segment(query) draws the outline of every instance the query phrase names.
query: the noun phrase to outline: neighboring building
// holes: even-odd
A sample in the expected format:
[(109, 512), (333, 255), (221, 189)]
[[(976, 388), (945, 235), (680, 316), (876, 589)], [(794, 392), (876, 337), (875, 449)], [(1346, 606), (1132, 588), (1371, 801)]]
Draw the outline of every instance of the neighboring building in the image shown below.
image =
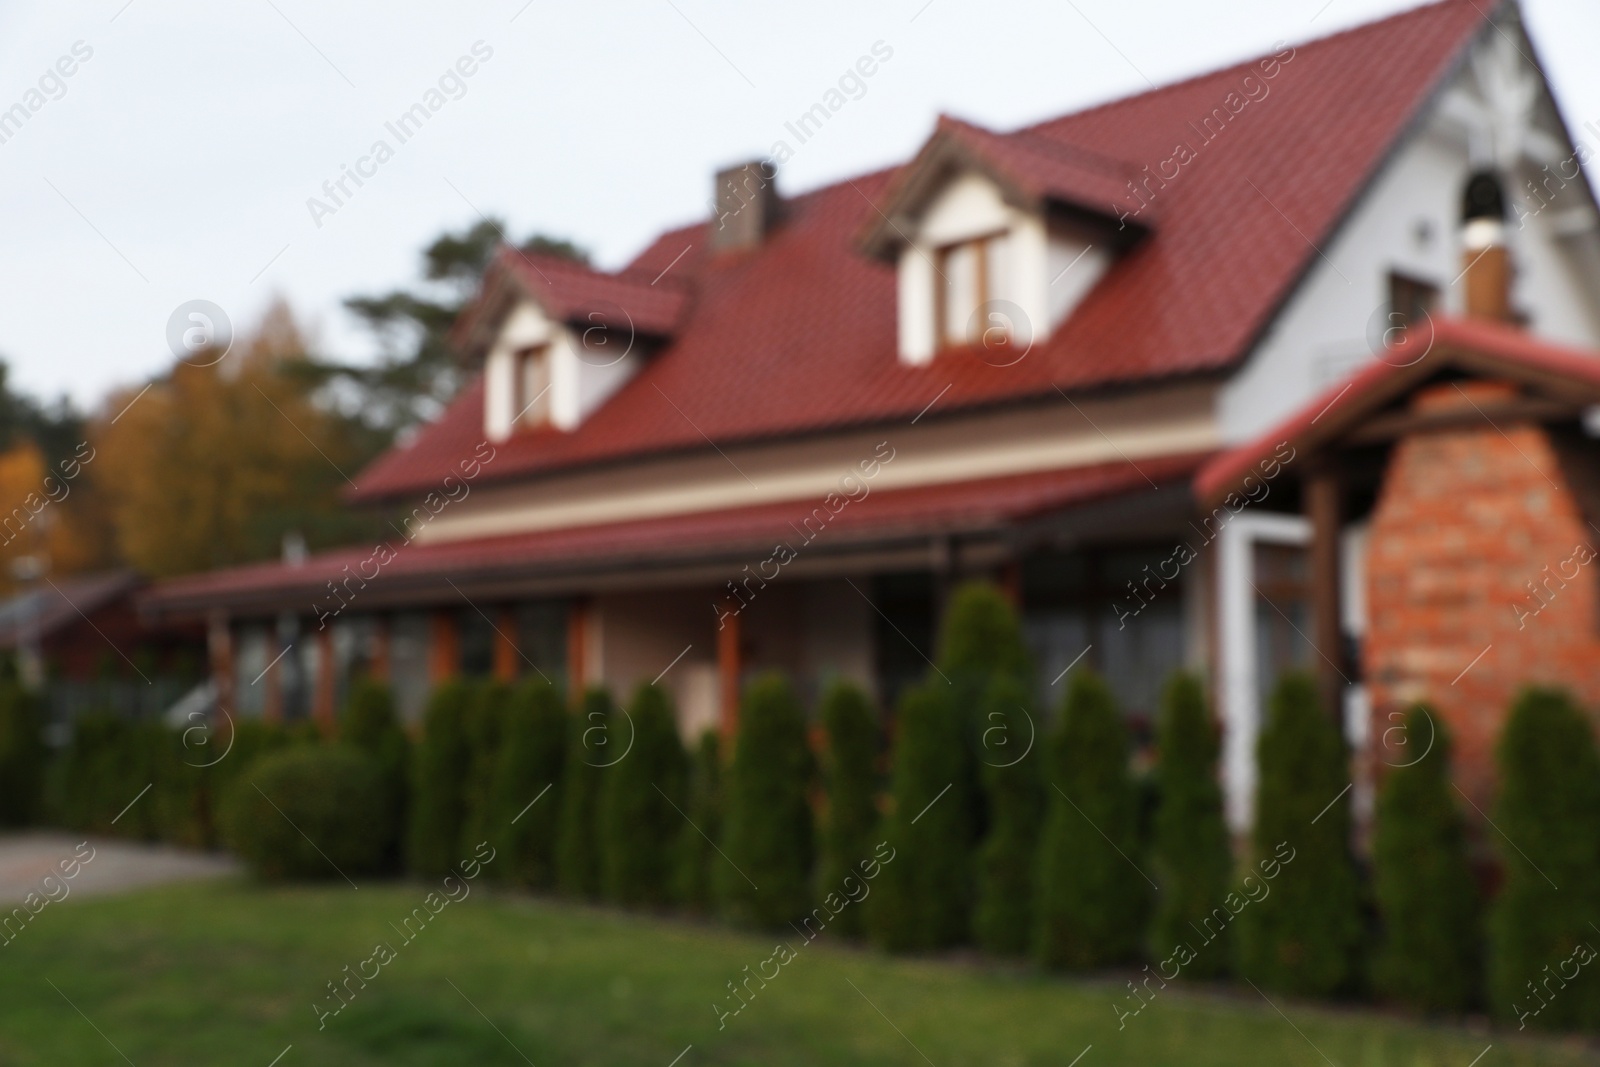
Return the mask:
[(715, 218), (665, 234), (616, 274), (506, 249), (457, 332), (461, 357), (482, 372), (435, 424), (361, 473), (353, 502), (408, 511), (387, 543), (167, 581), (146, 600), (160, 616), (209, 620), (213, 666), (240, 713), (331, 716), (354, 670), (385, 674), (414, 718), (430, 683), (458, 673), (544, 676), (624, 691), (658, 677), (675, 695), (684, 731), (734, 722), (740, 685), (753, 671), (784, 669), (810, 694), (832, 674), (858, 679), (885, 702), (927, 670), (941, 600), (965, 576), (997, 578), (1020, 606), (1046, 700), (1076, 663), (1104, 672), (1136, 722), (1147, 722), (1163, 679), (1182, 666), (1207, 672), (1225, 728), (1229, 817), (1248, 823), (1261, 695), (1286, 668), (1315, 669), (1368, 764), (1406, 760), (1380, 747), (1399, 706), (1427, 697), (1455, 724), (1474, 796), (1487, 786), (1487, 746), (1517, 684), (1559, 681), (1600, 702), (1592, 652), (1600, 636), (1594, 567), (1560, 568), (1588, 538), (1600, 501), (1591, 410), (1600, 388), (1600, 217), (1578, 164), (1591, 152), (1564, 127), (1514, 4), (1448, 0), (1248, 63), (1006, 134), (946, 118), (907, 164), (787, 198), (757, 163), (718, 174)]

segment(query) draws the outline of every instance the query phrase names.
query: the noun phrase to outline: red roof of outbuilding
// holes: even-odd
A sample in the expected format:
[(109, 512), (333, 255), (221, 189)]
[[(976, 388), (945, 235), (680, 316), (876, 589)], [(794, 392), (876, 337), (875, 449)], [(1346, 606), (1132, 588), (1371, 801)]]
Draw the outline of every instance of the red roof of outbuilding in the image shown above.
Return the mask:
[[(861, 253), (855, 241), (872, 223), (897, 171), (879, 171), (786, 200), (781, 222), (757, 251), (708, 255), (701, 224), (665, 233), (630, 265), (627, 292), (607, 297), (623, 307), (656, 286), (634, 284), (655, 277), (693, 290), (692, 309), (672, 327), (672, 340), (632, 379), (571, 433), (521, 435), (504, 443), (488, 479), (506, 479), (647, 453), (806, 433), (914, 415), (943, 391), (934, 414), (1066, 390), (1086, 390), (1226, 370), (1246, 355), (1335, 228), (1494, 7), (1474, 0), (1446, 0), (1298, 47), (1267, 80), (1255, 64), (1243, 64), (1000, 136), (963, 125), (961, 135), (1045, 193), (1066, 183), (1077, 196), (1106, 194), (1088, 160), (1118, 161), (1157, 173), (1183, 142), (1195, 155), (1164, 183), (1152, 178), (1154, 230), (1125, 252), (1055, 333), (1012, 367), (992, 367), (972, 352), (948, 352), (922, 368), (897, 361), (894, 269)], [(438, 421), (364, 470), (354, 499), (391, 499), (435, 487), (482, 437), (482, 387), (466, 388)], [(1229, 121), (1209, 142), (1200, 124), (1218, 108)]]
[(642, 564), (658, 567), (697, 563), (727, 564), (729, 580), (737, 576), (739, 565), (766, 560), (778, 542), (786, 542), (800, 553), (831, 552), (867, 544), (990, 530), (1051, 512), (1126, 494), (1184, 485), (1207, 456), (1185, 455), (916, 487), (871, 490), (866, 497), (845, 504), (815, 536), (815, 547), (806, 547), (799, 526), (824, 502), (818, 497), (741, 507), (433, 544), (394, 542), (395, 558), (383, 566), (372, 565), (373, 546), (322, 552), (299, 564), (266, 563), (166, 580), (145, 598), (146, 605), (160, 611), (197, 612), (218, 603), (241, 609), (270, 602), (309, 610), (337, 606), (327, 586), (354, 574), (377, 575), (370, 590), (357, 592), (366, 605), (377, 606), (386, 596), (414, 604), (418, 583), (452, 598), (447, 580), (465, 585), (514, 577), (560, 576)]

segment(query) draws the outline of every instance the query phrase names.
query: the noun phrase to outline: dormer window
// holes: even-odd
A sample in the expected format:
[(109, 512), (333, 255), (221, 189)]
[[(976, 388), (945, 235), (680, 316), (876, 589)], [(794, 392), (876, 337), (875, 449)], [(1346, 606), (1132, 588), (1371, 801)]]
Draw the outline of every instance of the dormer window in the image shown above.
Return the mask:
[(513, 424), (517, 428), (532, 427), (547, 424), (550, 420), (550, 345), (536, 345), (517, 350), (513, 358), (512, 399)]
[(1004, 341), (988, 336), (995, 330), (1010, 332), (1011, 325), (1001, 315), (991, 322), (983, 312), (987, 304), (998, 295), (1010, 292), (1008, 235), (1003, 231), (946, 245), (935, 250), (934, 265), (936, 276), (934, 297), (936, 334), (940, 348), (982, 344), (989, 340)]

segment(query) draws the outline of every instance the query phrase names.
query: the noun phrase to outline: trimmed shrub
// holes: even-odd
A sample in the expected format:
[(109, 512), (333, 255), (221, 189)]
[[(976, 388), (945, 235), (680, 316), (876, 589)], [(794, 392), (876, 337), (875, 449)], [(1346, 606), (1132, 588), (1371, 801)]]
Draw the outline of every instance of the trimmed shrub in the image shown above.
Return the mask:
[(904, 694), (897, 719), (898, 735), (894, 748), (890, 808), (883, 836), (893, 851), (867, 904), (867, 923), (872, 940), (888, 950), (902, 952), (935, 949), (961, 943), (968, 937), (973, 896), (973, 851), (975, 835), (971, 762), (963, 720), (955, 706), (950, 685), (934, 677)]
[(501, 754), (504, 725), (511, 693), (510, 687), (497, 680), (482, 679), (473, 684), (467, 717), (468, 770), (464, 786), (464, 815), (460, 847), (463, 854), (471, 854), (480, 843), (497, 839), (505, 828), (498, 824), (493, 789)]
[(754, 681), (744, 695), (734, 756), (727, 779), (723, 850), (731, 863), (717, 867), (719, 896), (725, 915), (735, 922), (760, 928), (783, 929), (806, 914), (811, 895), (812, 821), (808, 798), (813, 769), (803, 712), (784, 677), (770, 673)]
[(503, 858), (495, 875), (527, 888), (546, 891), (556, 885), (555, 854), (561, 807), (563, 766), (569, 717), (560, 690), (547, 681), (525, 682), (513, 691), (503, 729), (503, 748), (494, 783), (497, 833), (489, 838)]
[(1427, 737), (1431, 746), (1416, 762), (1389, 770), (1378, 795), (1372, 850), (1375, 895), (1384, 930), (1373, 968), (1375, 986), (1387, 996), (1423, 1011), (1463, 1012), (1470, 1007), (1480, 991), (1483, 935), (1479, 895), (1468, 855), (1464, 821), (1456, 804), (1450, 777), (1450, 740), (1442, 723), (1420, 704), (1408, 713), (1402, 729), (1419, 750)]
[[(1201, 681), (1192, 674), (1176, 674), (1166, 685), (1158, 724), (1156, 777), (1158, 793), (1152, 848), (1153, 876), (1159, 887), (1149, 946), (1156, 959), (1168, 958), (1180, 944), (1194, 947), (1195, 934), (1217, 906), (1224, 906), (1233, 861), (1218, 775), (1219, 735), (1207, 706)], [(1233, 936), (1224, 926), (1181, 972), (1188, 978), (1212, 978), (1225, 973), (1233, 958)]]
[(715, 865), (723, 862), (712, 845), (722, 834), (722, 759), (719, 733), (714, 729), (707, 729), (702, 733), (693, 755), (689, 779), (686, 813), (689, 817), (678, 834), (676, 889), (678, 901), (692, 912), (704, 914), (712, 910), (715, 903)]
[(660, 686), (645, 684), (636, 689), (629, 712), (633, 733), (633, 746), (604, 779), (599, 806), (602, 884), (607, 899), (626, 906), (661, 906), (672, 897), (677, 840), (684, 824), (685, 758), (670, 697)]
[[(819, 835), (820, 853), (817, 899), (823, 899), (829, 892), (849, 895), (846, 879), (860, 883), (859, 864), (873, 857), (877, 824), (879, 729), (869, 698), (858, 686), (842, 680), (833, 682), (823, 696), (820, 711), (826, 744), (822, 769), (827, 805), (826, 816)], [(842, 935), (858, 939), (866, 932), (862, 909), (847, 906), (840, 912), (835, 929)]]
[(1350, 848), (1349, 777), (1346, 750), (1335, 719), (1320, 706), (1315, 680), (1305, 674), (1284, 676), (1271, 697), (1268, 718), (1257, 745), (1258, 782), (1251, 858), (1258, 863), (1282, 862), (1282, 869), (1269, 895), (1242, 910), (1238, 935), (1239, 973), (1262, 987), (1300, 995), (1325, 996), (1352, 992), (1359, 984), (1363, 935), (1361, 886)]
[(413, 756), (413, 804), (407, 856), (411, 871), (424, 876), (441, 877), (449, 873), (457, 857), (466, 821), (465, 784), (472, 756), (466, 727), (473, 693), (467, 683), (453, 679), (436, 687), (430, 696), (424, 719), (423, 734)]
[[(967, 733), (967, 748), (976, 751), (985, 724), (980, 722), (987, 689), (993, 677), (1005, 675), (1026, 683), (1031, 679), (1030, 659), (1015, 610), (1000, 589), (989, 582), (968, 582), (954, 590), (944, 614), (936, 654), (942, 681), (950, 686), (952, 701)], [(983, 799), (974, 792), (973, 799), (981, 805)]]
[(409, 792), (410, 743), (398, 720), (390, 687), (378, 680), (363, 677), (352, 686), (341, 724), (342, 740), (368, 754), (373, 760), (379, 774), (387, 820), (385, 824), (384, 851), (385, 868), (396, 869), (401, 865), (401, 846), (406, 823)]
[(301, 746), (260, 759), (233, 785), (222, 810), (225, 839), (258, 877), (270, 880), (350, 877), (375, 871), (382, 861), (382, 832), (387, 820), (381, 776), (373, 758), (349, 745)]
[(1027, 953), (1033, 929), (1034, 864), (1046, 805), (1040, 773), (1043, 756), (1035, 744), (1037, 727), (1027, 707), (1031, 703), (1026, 685), (1015, 676), (1001, 675), (991, 680), (984, 702), (980, 773), (990, 819), (988, 830), (978, 855), (977, 899), (973, 920), (974, 939), (984, 950), (1003, 955), (1019, 955)]
[(601, 888), (600, 850), (598, 844), (598, 807), (602, 782), (614, 758), (611, 733), (617, 719), (611, 698), (604, 689), (596, 687), (585, 692), (578, 722), (569, 725), (565, 764), (562, 777), (563, 789), (556, 862), (559, 888), (569, 895), (589, 899), (598, 898)]
[(1035, 953), (1041, 963), (1049, 967), (1087, 969), (1130, 961), (1140, 952), (1149, 892), (1145, 878), (1136, 867), (1138, 795), (1129, 770), (1129, 736), (1109, 686), (1091, 670), (1074, 674), (1049, 751), (1049, 809), (1039, 848), (1036, 889)]
[(37, 699), (17, 681), (7, 678), (0, 680), (0, 827), (18, 827), (31, 824), (39, 818), (44, 786), (42, 773), (45, 755), (42, 734), (43, 725)]
[[(1600, 762), (1591, 725), (1564, 691), (1533, 687), (1518, 695), (1497, 748), (1501, 790), (1494, 821), (1504, 838), (1500, 856), (1505, 878), (1490, 917), (1489, 1007), (1496, 1016), (1545, 1028), (1600, 1025), (1600, 965), (1585, 963), (1579, 944), (1588, 946), (1588, 962), (1600, 937), (1591, 926), (1600, 892)], [(1580, 968), (1576, 978), (1559, 973), (1569, 959)]]

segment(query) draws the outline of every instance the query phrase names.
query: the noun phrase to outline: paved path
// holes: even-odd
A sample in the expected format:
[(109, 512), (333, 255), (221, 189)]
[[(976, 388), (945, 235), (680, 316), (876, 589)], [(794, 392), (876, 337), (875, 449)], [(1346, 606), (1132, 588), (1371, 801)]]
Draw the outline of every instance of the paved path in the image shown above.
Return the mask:
[(86, 841), (94, 850), (92, 859), (83, 865), (69, 885), (71, 896), (115, 893), (158, 884), (229, 876), (240, 870), (236, 860), (226, 855), (190, 851), (169, 846), (52, 831), (0, 835), (0, 901), (8, 905), (22, 901), (29, 892), (41, 892), (41, 884), (46, 875), (59, 874), (58, 862), (73, 859), (80, 843)]

